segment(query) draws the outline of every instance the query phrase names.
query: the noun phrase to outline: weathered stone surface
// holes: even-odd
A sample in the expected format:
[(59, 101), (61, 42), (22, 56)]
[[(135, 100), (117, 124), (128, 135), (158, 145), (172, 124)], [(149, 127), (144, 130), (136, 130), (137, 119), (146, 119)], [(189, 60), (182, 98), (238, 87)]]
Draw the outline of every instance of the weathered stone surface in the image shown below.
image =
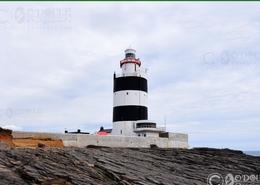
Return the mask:
[(38, 147), (42, 148), (46, 147), (63, 148), (64, 146), (63, 141), (60, 139), (54, 139), (46, 137), (30, 137), (18, 138), (14, 138), (12, 134), (13, 132), (13, 131), (8, 129), (4, 129), (0, 127), (0, 144), (0, 149), (4, 147), (5, 148), (7, 147), (2, 144), (1, 143), (5, 143), (6, 144), (10, 147), (15, 147), (34, 148)]
[(9, 151), (10, 147), (6, 142), (0, 141), (0, 150), (7, 150), (8, 149)]
[(207, 177), (210, 173), (220, 173), (224, 175), (229, 173), (238, 174), (260, 174), (260, 158), (246, 155), (239, 151), (234, 151), (225, 149), (221, 150), (204, 148), (193, 149), (189, 150), (179, 149), (160, 149), (156, 148), (152, 149), (92, 148), (39, 148), (35, 149), (17, 148), (16, 149), (0, 150), (0, 185), (12, 184), (23, 185), (30, 184), (53, 185), (78, 185), (82, 184), (97, 185), (193, 185), (205, 185)]
[(0, 127), (0, 142), (4, 142), (5, 143), (11, 147), (14, 147), (14, 144), (12, 140), (13, 140), (12, 131), (13, 130), (5, 129), (4, 129)]

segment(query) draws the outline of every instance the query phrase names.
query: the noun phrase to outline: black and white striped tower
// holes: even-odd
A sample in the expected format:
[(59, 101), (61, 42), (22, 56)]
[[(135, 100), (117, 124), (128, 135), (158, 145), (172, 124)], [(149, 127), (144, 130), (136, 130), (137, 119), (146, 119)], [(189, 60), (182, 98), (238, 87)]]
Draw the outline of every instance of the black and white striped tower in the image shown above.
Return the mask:
[(118, 135), (133, 136), (137, 134), (134, 132), (135, 126), (135, 122), (139, 120), (148, 120), (148, 87), (147, 83), (146, 70), (142, 70), (141, 65), (141, 61), (135, 57), (136, 50), (132, 49), (125, 49), (125, 58), (120, 61), (120, 66), (122, 70), (122, 74), (114, 74), (114, 85), (113, 108), (113, 124), (112, 135)]

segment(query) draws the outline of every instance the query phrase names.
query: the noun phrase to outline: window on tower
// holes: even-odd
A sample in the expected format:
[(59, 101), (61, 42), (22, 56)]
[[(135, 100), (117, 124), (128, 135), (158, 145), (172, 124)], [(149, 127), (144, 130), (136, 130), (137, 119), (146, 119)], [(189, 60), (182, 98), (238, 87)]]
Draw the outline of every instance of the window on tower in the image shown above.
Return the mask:
[(134, 53), (128, 53), (127, 52), (126, 57), (133, 57), (134, 59), (135, 55)]

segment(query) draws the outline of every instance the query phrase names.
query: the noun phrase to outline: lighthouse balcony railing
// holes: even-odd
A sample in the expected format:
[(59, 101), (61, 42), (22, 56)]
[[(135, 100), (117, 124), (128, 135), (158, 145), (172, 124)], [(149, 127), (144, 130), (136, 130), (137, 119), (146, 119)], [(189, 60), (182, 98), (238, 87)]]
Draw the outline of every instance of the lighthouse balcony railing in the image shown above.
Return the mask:
[(134, 76), (145, 77), (146, 78), (147, 77), (147, 73), (148, 69), (144, 68), (146, 69), (142, 69), (135, 71), (137, 72), (125, 73), (120, 72), (122, 73), (115, 73), (115, 77), (118, 78), (119, 77), (130, 76)]
[(148, 128), (150, 127), (144, 127), (140, 128), (134, 128), (134, 132), (141, 132), (145, 131), (156, 132), (165, 132), (166, 130), (166, 128), (164, 127)]

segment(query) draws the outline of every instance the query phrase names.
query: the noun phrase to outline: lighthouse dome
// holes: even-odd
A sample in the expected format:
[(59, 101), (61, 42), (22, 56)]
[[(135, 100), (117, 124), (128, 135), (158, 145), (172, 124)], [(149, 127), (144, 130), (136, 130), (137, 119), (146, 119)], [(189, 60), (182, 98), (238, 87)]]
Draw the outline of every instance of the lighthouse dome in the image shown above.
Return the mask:
[(135, 58), (135, 56), (136, 50), (132, 49), (133, 48), (129, 48), (125, 50), (125, 56), (127, 57), (131, 57)]

